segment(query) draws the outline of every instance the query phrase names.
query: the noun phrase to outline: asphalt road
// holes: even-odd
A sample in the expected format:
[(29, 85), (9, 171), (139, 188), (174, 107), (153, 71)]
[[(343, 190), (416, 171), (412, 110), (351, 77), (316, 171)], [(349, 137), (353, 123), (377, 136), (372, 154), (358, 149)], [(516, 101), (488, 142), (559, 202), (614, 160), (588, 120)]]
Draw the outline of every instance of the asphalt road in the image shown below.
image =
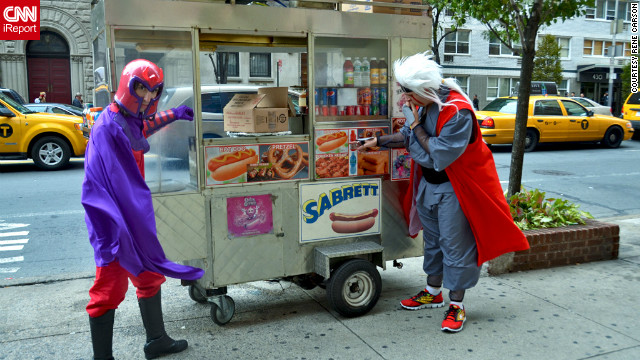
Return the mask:
[[(23, 282), (62, 279), (90, 276), (94, 273), (93, 251), (88, 241), (83, 209), (80, 203), (80, 191), (83, 175), (83, 159), (74, 159), (67, 170), (52, 172), (39, 171), (31, 161), (0, 161), (0, 201), (4, 206), (0, 207), (0, 278), (6, 281), (19, 280)], [(625, 141), (619, 149), (606, 149), (594, 144), (547, 145), (543, 144), (535, 151), (525, 154), (522, 182), (524, 187), (530, 189), (536, 188), (547, 193), (547, 197), (560, 197), (579, 204), (581, 209), (589, 212), (598, 219), (640, 214), (640, 141)], [(511, 146), (492, 146), (499, 177), (505, 190), (508, 182), (511, 151)]]

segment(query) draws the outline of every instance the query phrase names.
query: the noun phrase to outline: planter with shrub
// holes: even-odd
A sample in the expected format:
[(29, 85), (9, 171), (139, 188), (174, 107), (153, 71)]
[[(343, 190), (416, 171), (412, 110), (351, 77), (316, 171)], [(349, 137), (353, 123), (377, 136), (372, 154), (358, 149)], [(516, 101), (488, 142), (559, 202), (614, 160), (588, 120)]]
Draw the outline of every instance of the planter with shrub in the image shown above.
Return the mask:
[(539, 269), (576, 264), (594, 261), (617, 259), (619, 247), (619, 225), (595, 221), (589, 213), (579, 210), (578, 206), (566, 200), (549, 198), (545, 200), (545, 193), (536, 189), (529, 191), (523, 189), (508, 200), (515, 223), (524, 233), (530, 245), (530, 249), (523, 251), (506, 254), (490, 261), (488, 268), (489, 274), (494, 275), (517, 271)]

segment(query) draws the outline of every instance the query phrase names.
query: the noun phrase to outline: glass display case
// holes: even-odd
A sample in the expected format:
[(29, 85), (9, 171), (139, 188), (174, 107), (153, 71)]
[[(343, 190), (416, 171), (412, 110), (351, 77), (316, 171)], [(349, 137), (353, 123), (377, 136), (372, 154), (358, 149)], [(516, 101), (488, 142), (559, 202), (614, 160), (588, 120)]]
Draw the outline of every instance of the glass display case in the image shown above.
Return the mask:
[[(178, 97), (190, 98), (193, 103), (193, 62), (191, 33), (187, 31), (172, 31), (115, 29), (114, 33), (115, 37), (115, 74), (121, 74), (122, 70), (126, 64), (133, 60), (142, 58), (152, 61), (163, 69), (164, 79), (164, 86), (158, 106), (158, 112), (180, 105), (168, 100)], [(151, 150), (144, 155), (145, 167), (145, 179), (152, 192), (157, 193), (189, 191), (195, 191), (198, 185), (189, 175), (189, 139), (194, 137), (195, 133), (194, 122), (190, 121), (178, 120), (166, 126), (148, 138)], [(113, 90), (118, 89), (119, 76), (116, 76)]]
[(357, 152), (358, 140), (390, 133), (388, 67), (389, 39), (362, 39), (330, 37), (315, 37), (314, 42), (314, 96), (313, 100), (315, 147), (315, 179), (340, 178), (359, 176), (384, 176), (389, 174), (389, 163), (390, 155), (388, 150), (375, 147), (362, 152)]
[(314, 46), (315, 54), (314, 72), (315, 76), (315, 108), (316, 122), (354, 120), (379, 120), (388, 119), (388, 65), (387, 61), (389, 52), (387, 39), (363, 39), (316, 37)]

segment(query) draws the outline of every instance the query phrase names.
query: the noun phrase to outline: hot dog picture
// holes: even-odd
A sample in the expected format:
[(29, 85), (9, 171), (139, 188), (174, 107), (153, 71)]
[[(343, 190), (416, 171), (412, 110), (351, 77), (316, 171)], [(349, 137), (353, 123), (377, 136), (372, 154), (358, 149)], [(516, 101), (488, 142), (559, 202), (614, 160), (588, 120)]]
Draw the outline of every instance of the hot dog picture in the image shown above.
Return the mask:
[(316, 145), (318, 146), (318, 150), (324, 152), (329, 152), (334, 150), (338, 148), (346, 143), (348, 139), (346, 131), (339, 131), (334, 133), (326, 134), (321, 136), (316, 139)]
[(210, 159), (207, 166), (212, 178), (217, 181), (226, 181), (237, 177), (247, 172), (247, 165), (258, 163), (258, 156), (254, 149), (245, 149), (233, 152), (221, 154)]
[(337, 233), (356, 233), (368, 230), (374, 226), (378, 211), (377, 208), (358, 214), (345, 214), (333, 212), (328, 216), (332, 222), (332, 230)]

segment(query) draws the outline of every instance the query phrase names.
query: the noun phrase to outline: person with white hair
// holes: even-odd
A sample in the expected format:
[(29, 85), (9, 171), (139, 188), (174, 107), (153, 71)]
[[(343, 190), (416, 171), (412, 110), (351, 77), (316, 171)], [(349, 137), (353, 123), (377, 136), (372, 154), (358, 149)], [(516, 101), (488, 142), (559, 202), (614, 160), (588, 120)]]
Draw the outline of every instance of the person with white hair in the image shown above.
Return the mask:
[(441, 326), (442, 331), (458, 332), (462, 330), (466, 317), (463, 301), (466, 289), (473, 287), (478, 283), (482, 263), (505, 253), (528, 249), (529, 245), (523, 233), (514, 223), (499, 180), (491, 152), (484, 143), (473, 109), (472, 102), (453, 78), (443, 78), (440, 66), (425, 52), (394, 61), (394, 76), (402, 91), (403, 112), (407, 120), (398, 133), (381, 136), (361, 143), (359, 150), (373, 146), (406, 147), (412, 159), (412, 171), (408, 194), (405, 200), (405, 216), (409, 223), (409, 235), (414, 237), (423, 229), (424, 251), (423, 271), (427, 274), (426, 288), (413, 297), (401, 301), (401, 307), (411, 310), (444, 307), (442, 287), (449, 289), (450, 304)]

